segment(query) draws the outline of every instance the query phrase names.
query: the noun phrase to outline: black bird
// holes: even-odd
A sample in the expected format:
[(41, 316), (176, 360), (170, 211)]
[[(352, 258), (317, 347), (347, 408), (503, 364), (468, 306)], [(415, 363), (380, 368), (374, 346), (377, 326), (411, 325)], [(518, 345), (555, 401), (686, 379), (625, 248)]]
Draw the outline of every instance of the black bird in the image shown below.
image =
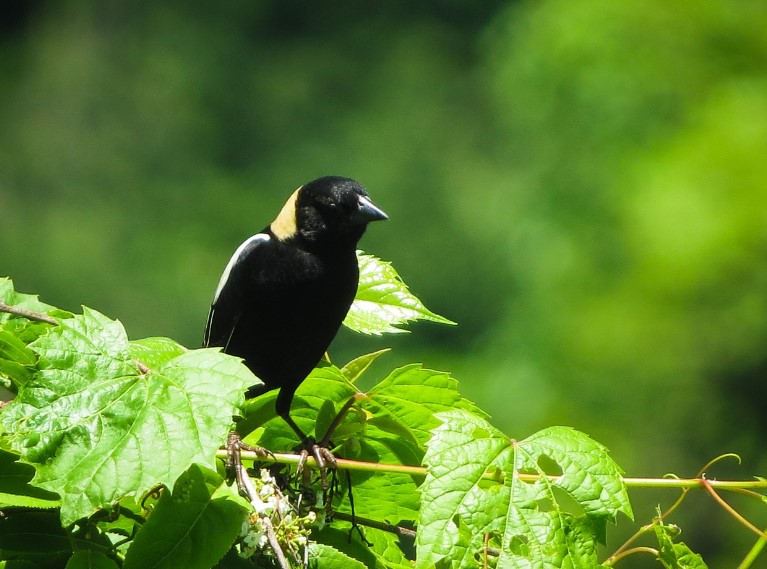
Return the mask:
[(204, 337), (204, 346), (221, 346), (225, 353), (241, 357), (249, 368), (263, 383), (249, 387), (245, 398), (251, 398), (273, 389), (280, 389), (276, 402), (276, 412), (291, 426), (305, 446), (312, 443), (291, 418), (289, 412), (294, 392), (323, 356), (341, 325), (355, 297), (359, 276), (356, 247), (369, 222), (387, 219), (387, 215), (372, 203), (364, 187), (352, 179), (330, 176), (317, 179), (298, 188), (290, 197), (273, 222), (239, 246), (223, 272), (210, 309)]

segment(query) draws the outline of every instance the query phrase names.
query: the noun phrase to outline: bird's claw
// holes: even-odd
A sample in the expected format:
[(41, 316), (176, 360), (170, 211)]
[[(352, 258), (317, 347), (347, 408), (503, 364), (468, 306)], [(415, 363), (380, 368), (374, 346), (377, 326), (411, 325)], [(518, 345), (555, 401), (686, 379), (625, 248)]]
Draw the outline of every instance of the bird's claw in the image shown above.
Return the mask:
[(329, 486), (327, 479), (327, 470), (337, 468), (337, 462), (335, 457), (330, 450), (325, 447), (319, 445), (308, 439), (299, 453), (299, 459), (296, 469), (297, 476), (300, 478), (303, 473), (307, 458), (309, 457), (310, 452), (315, 461), (320, 472), (321, 482), (323, 490), (327, 490)]
[(312, 447), (312, 453), (316, 460), (320, 469), (335, 469), (337, 466), (337, 461), (335, 457), (328, 448), (315, 444)]
[(230, 476), (233, 475), (236, 481), (240, 493), (252, 502), (259, 496), (246, 468), (242, 465), (241, 450), (255, 452), (258, 456), (263, 457), (273, 456), (270, 451), (261, 447), (256, 447), (243, 443), (239, 435), (236, 431), (231, 431), (227, 437), (226, 446), (227, 457), (225, 463), (226, 469)]

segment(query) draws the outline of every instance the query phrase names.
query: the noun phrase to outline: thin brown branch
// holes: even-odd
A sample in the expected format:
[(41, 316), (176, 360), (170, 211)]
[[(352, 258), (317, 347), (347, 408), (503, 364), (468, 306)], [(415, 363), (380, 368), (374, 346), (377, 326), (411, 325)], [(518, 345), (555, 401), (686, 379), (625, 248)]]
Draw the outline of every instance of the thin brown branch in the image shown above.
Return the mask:
[(59, 324), (55, 319), (45, 314), (31, 311), (17, 307), (11, 306), (0, 301), (0, 312), (4, 312), (25, 318), (29, 320), (42, 322), (54, 325)]
[(416, 530), (373, 520), (341, 512), (333, 512), (333, 518), (369, 527), (397, 535), (403, 537), (415, 538), (416, 534)]
[[(376, 529), (394, 534), (400, 537), (407, 537), (414, 540), (418, 532), (413, 529), (386, 523), (341, 512), (334, 511), (332, 515), (334, 519), (350, 522), (359, 525)], [(488, 555), (498, 557), (500, 554), (500, 550), (488, 547), (484, 547), (484, 552)]]
[(266, 531), (267, 540), (281, 569), (291, 569), (281, 547), (270, 518), (267, 516), (260, 516), (260, 520)]

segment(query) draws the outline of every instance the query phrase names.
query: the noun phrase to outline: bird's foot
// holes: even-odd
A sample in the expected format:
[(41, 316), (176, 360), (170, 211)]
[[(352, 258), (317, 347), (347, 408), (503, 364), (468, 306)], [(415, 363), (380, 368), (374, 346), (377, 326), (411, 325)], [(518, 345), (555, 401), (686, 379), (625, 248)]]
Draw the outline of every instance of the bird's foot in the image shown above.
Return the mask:
[(306, 462), (310, 454), (314, 459), (320, 472), (321, 482), (323, 490), (327, 490), (330, 487), (327, 479), (327, 471), (337, 467), (337, 462), (335, 457), (329, 449), (324, 446), (319, 445), (312, 439), (307, 437), (303, 442), (300, 448), (299, 456), (299, 460), (296, 471), (299, 478), (302, 476)]
[(289, 416), (284, 417), (286, 421), (303, 440), (300, 450), (300, 458), (297, 467), (297, 475), (300, 477), (310, 452), (317, 464), (320, 471), (323, 490), (327, 490), (329, 486), (327, 478), (327, 469), (336, 469), (337, 462), (335, 457), (327, 447), (332, 446), (330, 438), (355, 403), (368, 396), (363, 393), (357, 393), (348, 400), (336, 416), (320, 442), (318, 443), (312, 438), (305, 435)]
[(229, 476), (234, 476), (240, 493), (244, 496), (251, 502), (258, 498), (258, 494), (251, 478), (246, 469), (242, 464), (241, 450), (255, 452), (258, 456), (263, 457), (273, 456), (271, 452), (261, 447), (255, 447), (242, 442), (239, 434), (235, 431), (230, 431), (226, 444), (227, 458), (225, 464)]

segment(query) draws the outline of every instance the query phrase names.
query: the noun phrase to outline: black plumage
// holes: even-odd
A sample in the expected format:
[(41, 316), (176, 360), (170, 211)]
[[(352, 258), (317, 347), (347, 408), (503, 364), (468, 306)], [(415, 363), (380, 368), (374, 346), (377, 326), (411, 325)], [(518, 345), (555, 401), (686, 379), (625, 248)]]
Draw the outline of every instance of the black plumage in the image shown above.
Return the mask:
[(295, 390), (320, 360), (336, 334), (354, 299), (359, 277), (355, 249), (369, 222), (387, 219), (387, 215), (371, 202), (365, 189), (357, 181), (339, 177), (324, 177), (305, 184), (293, 193), (273, 222), (257, 234), (246, 240), (234, 253), (222, 276), (209, 313), (204, 339), (205, 346), (220, 346), (227, 353), (240, 357), (264, 385), (251, 386), (245, 397), (253, 397), (272, 389), (280, 389), (276, 402), (276, 411), (306, 443), (307, 438), (288, 415)]

